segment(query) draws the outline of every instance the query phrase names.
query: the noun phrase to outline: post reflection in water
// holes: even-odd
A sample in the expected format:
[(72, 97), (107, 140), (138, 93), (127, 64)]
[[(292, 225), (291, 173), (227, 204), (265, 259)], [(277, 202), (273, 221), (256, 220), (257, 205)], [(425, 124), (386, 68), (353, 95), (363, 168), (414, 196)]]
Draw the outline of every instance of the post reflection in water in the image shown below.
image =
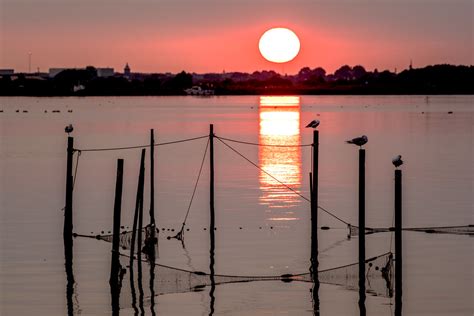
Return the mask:
[[(301, 142), (300, 129), (300, 97), (294, 96), (261, 96), (259, 104), (259, 145), (259, 164), (261, 168), (273, 176), (293, 189), (299, 191), (301, 184), (301, 149), (299, 146)], [(260, 187), (262, 194), (259, 200), (261, 205), (265, 205), (274, 211), (285, 208), (285, 212), (271, 212), (272, 216), (269, 220), (296, 220), (298, 219), (292, 212), (288, 211), (288, 207), (295, 206), (301, 202), (298, 196), (283, 186), (277, 181), (264, 172), (260, 171), (259, 179)], [(279, 145), (277, 146), (264, 146), (266, 145)]]

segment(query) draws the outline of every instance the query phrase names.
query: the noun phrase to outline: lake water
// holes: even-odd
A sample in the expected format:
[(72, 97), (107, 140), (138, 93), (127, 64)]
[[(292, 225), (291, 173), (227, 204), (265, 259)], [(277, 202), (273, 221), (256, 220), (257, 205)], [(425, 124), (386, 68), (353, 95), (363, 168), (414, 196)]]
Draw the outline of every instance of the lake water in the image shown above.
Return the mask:
[[(304, 196), (309, 197), (309, 172), (311, 168), (311, 147), (303, 146), (312, 142), (312, 131), (303, 127), (314, 118), (320, 119), (319, 204), (345, 221), (357, 225), (358, 149), (343, 141), (364, 134), (368, 135), (367, 154), (366, 221), (368, 227), (391, 227), (393, 222), (394, 176), (391, 158), (400, 153), (403, 159), (403, 226), (408, 227), (448, 226), (473, 224), (474, 188), (474, 98), (469, 96), (321, 96), (281, 97), (204, 97), (0, 98), (0, 315), (67, 315), (66, 278), (62, 235), (65, 186), (67, 136), (63, 127), (70, 123), (74, 125), (75, 148), (82, 149), (141, 145), (149, 142), (149, 129), (154, 128), (158, 143), (207, 135), (212, 122), (216, 136), (264, 145), (274, 144), (292, 147), (258, 146), (225, 141), (262, 169), (256, 168), (215, 138), (216, 243), (215, 273), (244, 276), (307, 273), (310, 263), (310, 211), (308, 202), (279, 184), (270, 174)], [(155, 147), (155, 196), (157, 225), (160, 229), (158, 263), (193, 271), (209, 270), (209, 209), (209, 170), (207, 157), (186, 225), (185, 248), (175, 239), (167, 240), (180, 228), (186, 213), (206, 145), (207, 139)], [(474, 315), (474, 238), (463, 235), (403, 232), (403, 310), (405, 315)], [(144, 280), (144, 314), (179, 315), (261, 315), (313, 315), (311, 283), (273, 281), (225, 284), (195, 292), (160, 295), (150, 299), (148, 280)], [(81, 153), (74, 190), (74, 231), (83, 235), (111, 231), (117, 158), (125, 159), (122, 225), (132, 225), (140, 156), (140, 149)], [(71, 303), (75, 314), (98, 315), (111, 313), (109, 278), (111, 244), (93, 239), (75, 238), (73, 272), (76, 281)], [(345, 225), (320, 211), (319, 223), (332, 229), (319, 231), (320, 270), (357, 262), (358, 238), (348, 239)], [(319, 295), (322, 315), (358, 315), (358, 293), (343, 286), (321, 284)], [(393, 250), (392, 233), (366, 235), (367, 258)], [(392, 315), (394, 298), (368, 295), (366, 303), (368, 315)], [(133, 315), (135, 310), (128, 300), (131, 288), (123, 285), (120, 314)], [(145, 215), (149, 204), (148, 159), (146, 163)]]

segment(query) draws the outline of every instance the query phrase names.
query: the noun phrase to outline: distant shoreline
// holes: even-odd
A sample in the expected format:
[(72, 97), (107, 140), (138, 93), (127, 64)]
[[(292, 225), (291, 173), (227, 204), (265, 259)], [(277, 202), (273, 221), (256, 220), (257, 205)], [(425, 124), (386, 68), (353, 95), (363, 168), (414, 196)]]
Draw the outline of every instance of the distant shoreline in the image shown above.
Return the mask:
[(91, 66), (81, 69), (66, 69), (56, 74), (14, 74), (0, 75), (0, 96), (62, 97), (67, 96), (166, 96), (200, 95), (204, 97), (211, 95), (223, 96), (262, 95), (474, 95), (474, 66), (435, 65), (417, 69), (410, 68), (398, 73), (387, 71), (367, 71), (361, 66), (352, 67), (344, 65), (332, 74), (327, 74), (323, 68), (310, 69), (304, 66), (297, 75), (281, 75), (273, 71), (258, 71), (251, 73), (222, 73), (200, 74), (181, 72), (177, 74), (153, 74), (131, 73), (127, 74), (111, 73), (104, 76), (95, 68)]

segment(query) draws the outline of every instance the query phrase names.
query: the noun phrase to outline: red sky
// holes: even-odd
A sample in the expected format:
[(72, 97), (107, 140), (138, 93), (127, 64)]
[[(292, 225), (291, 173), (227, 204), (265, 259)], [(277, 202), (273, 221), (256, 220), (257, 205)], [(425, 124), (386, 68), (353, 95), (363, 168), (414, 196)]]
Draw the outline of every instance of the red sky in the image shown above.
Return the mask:
[[(53, 0), (2, 0), (0, 7), (0, 68), (13, 68), (17, 71), (28, 71), (28, 52), (32, 53), (32, 69), (40, 68), (43, 72), (52, 67), (82, 67), (89, 65), (114, 68), (120, 72), (127, 61), (135, 72), (177, 72), (183, 70), (200, 73), (205, 72), (272, 70), (294, 74), (303, 66), (315, 67), (320, 66), (331, 72), (345, 64), (353, 65), (362, 64), (368, 69), (405, 69), (412, 59), (415, 67), (438, 63), (473, 64), (473, 0), (373, 0), (369, 1), (349, 0), (318, 1), (314, 0), (162, 0), (158, 1), (146, 0), (91, 0), (75, 1)], [(258, 51), (258, 38), (268, 29), (277, 26), (289, 27), (298, 35), (301, 41), (301, 53), (291, 62), (283, 65), (266, 62)]]

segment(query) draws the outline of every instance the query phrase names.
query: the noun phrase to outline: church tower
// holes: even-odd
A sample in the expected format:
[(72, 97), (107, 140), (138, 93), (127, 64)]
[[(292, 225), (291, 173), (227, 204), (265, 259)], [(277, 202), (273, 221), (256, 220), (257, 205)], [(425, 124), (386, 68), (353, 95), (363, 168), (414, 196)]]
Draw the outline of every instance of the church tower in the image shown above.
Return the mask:
[(124, 68), (124, 77), (129, 78), (130, 78), (131, 73), (130, 68), (128, 63), (127, 62)]

